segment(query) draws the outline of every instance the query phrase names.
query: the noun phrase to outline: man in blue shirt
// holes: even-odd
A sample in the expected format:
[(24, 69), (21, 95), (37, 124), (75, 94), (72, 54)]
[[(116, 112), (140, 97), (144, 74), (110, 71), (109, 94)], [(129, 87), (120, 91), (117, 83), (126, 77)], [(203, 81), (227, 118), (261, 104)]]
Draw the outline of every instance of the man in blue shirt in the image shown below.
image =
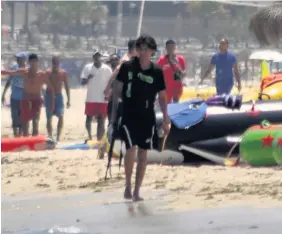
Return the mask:
[(219, 48), (219, 52), (216, 53), (212, 56), (210, 64), (208, 68), (208, 69), (204, 75), (201, 80), (201, 84), (205, 78), (209, 75), (215, 65), (216, 69), (216, 78), (215, 80), (217, 95), (228, 94), (230, 94), (232, 89), (234, 85), (234, 75), (237, 82), (237, 86), (240, 93), (241, 89), (241, 82), (239, 73), (238, 69), (236, 56), (232, 53), (228, 51), (228, 40), (226, 39), (221, 39), (220, 41)]
[[(13, 132), (15, 137), (18, 137), (22, 135), (22, 131), (20, 121), (20, 103), (22, 98), (24, 85), (22, 76), (17, 76), (15, 77), (9, 77), (9, 78), (4, 88), (4, 90), (2, 96), (2, 104), (5, 104), (5, 96), (8, 89), (11, 85), (11, 91), (10, 102), (11, 112), (12, 124)], [(12, 70), (17, 70), (20, 68), (24, 68), (26, 65), (26, 61), (28, 54), (27, 52), (20, 52), (15, 55), (17, 62), (18, 63), (13, 66), (12, 65)]]

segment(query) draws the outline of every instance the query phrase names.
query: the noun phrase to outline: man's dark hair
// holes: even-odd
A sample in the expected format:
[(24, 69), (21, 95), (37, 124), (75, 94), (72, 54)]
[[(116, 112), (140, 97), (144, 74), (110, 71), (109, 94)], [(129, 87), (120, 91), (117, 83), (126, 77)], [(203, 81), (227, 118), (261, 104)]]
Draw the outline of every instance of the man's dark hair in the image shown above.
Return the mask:
[(110, 61), (113, 57), (118, 57), (116, 58), (120, 59), (120, 56), (116, 53), (114, 53), (110, 55), (109, 57)]
[(226, 38), (222, 38), (220, 41), (220, 42), (223, 41), (227, 43), (228, 44), (229, 44), (228, 40)]
[(165, 44), (166, 46), (171, 45), (176, 45), (176, 42), (174, 40), (170, 39), (171, 40), (167, 40)]
[(136, 40), (129, 40), (128, 45), (128, 51), (132, 51), (136, 46)]
[(136, 48), (140, 48), (142, 46), (140, 45), (145, 45), (150, 49), (156, 51), (157, 49), (157, 44), (155, 40), (152, 36), (148, 35), (141, 35), (136, 41)]
[(38, 62), (38, 55), (37, 54), (33, 54), (33, 53), (29, 55), (28, 59), (29, 61), (33, 60), (37, 60)]

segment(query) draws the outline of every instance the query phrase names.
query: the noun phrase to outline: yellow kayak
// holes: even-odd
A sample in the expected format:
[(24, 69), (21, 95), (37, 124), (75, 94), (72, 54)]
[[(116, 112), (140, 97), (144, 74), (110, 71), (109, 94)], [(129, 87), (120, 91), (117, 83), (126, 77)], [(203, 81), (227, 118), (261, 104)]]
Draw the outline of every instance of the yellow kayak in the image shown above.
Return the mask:
[[(201, 98), (205, 100), (206, 100), (211, 97), (216, 95), (216, 88), (214, 87), (206, 87), (197, 89), (195, 88), (188, 87), (184, 87), (182, 97), (181, 95), (180, 102), (186, 101), (190, 99), (197, 98)], [(259, 87), (255, 88), (244, 88), (241, 93), (243, 94), (243, 101), (247, 101), (255, 99), (258, 99), (258, 93), (260, 89)], [(233, 88), (232, 93), (233, 95), (238, 94), (238, 92), (237, 88)]]
[[(182, 97), (181, 95), (180, 102), (186, 101), (190, 99), (197, 98), (201, 98), (205, 100), (206, 100), (211, 97), (216, 95), (216, 88), (214, 87), (206, 87), (197, 89), (195, 88), (188, 87), (184, 87)], [(273, 100), (282, 99), (282, 81), (281, 81), (274, 83), (267, 87), (263, 89), (262, 94), (263, 92), (262, 99), (265, 100), (269, 100), (269, 99)], [(260, 87), (253, 87), (249, 88), (243, 88), (241, 92), (243, 96), (243, 100), (244, 102), (252, 100), (258, 100), (260, 91)], [(235, 96), (238, 92), (237, 88), (233, 88), (232, 92)]]
[(275, 83), (274, 83), (268, 87), (264, 89), (262, 93), (265, 95), (262, 95), (262, 99), (264, 100), (275, 99), (282, 99), (282, 81), (279, 82)]

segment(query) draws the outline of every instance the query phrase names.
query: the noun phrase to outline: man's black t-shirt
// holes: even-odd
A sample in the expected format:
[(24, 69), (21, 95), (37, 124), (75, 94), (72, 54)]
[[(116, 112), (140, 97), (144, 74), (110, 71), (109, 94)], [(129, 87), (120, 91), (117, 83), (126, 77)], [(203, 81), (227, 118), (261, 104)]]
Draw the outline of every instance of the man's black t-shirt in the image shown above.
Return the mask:
[(121, 65), (120, 70), (117, 76), (117, 80), (123, 83), (122, 99), (123, 101), (123, 117), (122, 115), (124, 121), (131, 120), (136, 118), (151, 122), (155, 117), (154, 112), (154, 105), (157, 94), (161, 91), (165, 90), (165, 83), (162, 69), (153, 63), (151, 63), (151, 67), (146, 70), (142, 70), (138, 58), (135, 58), (130, 61), (125, 62)]

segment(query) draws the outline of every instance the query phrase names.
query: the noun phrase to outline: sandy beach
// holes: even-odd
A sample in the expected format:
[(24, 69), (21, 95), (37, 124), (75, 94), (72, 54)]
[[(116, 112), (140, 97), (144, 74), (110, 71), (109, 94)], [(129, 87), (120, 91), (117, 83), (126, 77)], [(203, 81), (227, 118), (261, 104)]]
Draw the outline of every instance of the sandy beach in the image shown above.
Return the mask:
[[(159, 198), (168, 201), (167, 209), (194, 209), (206, 207), (215, 207), (236, 204), (240, 205), (244, 204), (256, 206), (277, 206), (281, 204), (282, 198), (282, 168), (232, 168), (217, 166), (202, 166), (198, 167), (188, 166), (171, 166), (149, 165), (143, 186), (144, 190), (162, 190), (167, 191)], [(54, 151), (32, 152), (2, 153), (1, 157), (2, 181), (2, 195), (21, 196), (35, 195), (39, 193), (58, 194), (69, 194), (90, 191), (97, 193), (104, 191), (115, 191), (122, 196), (124, 181), (124, 175), (117, 179), (118, 170), (117, 161), (113, 160), (113, 178), (105, 182), (104, 177), (107, 160), (96, 160), (97, 151), (93, 150), (89, 151), (76, 150), (72, 151), (52, 150)], [(86, 138), (86, 131), (84, 125), (85, 118), (84, 113), (84, 101), (86, 93), (84, 89), (76, 89), (71, 91), (71, 108), (65, 111), (65, 124), (61, 144), (69, 142), (82, 143)], [(10, 109), (2, 108), (1, 116), (2, 126), (1, 124), (2, 137), (12, 137)], [(40, 132), (46, 136), (46, 124), (45, 109), (42, 109), (40, 125)], [(93, 131), (95, 128), (95, 123), (93, 123)], [(54, 128), (56, 123), (54, 117)]]

